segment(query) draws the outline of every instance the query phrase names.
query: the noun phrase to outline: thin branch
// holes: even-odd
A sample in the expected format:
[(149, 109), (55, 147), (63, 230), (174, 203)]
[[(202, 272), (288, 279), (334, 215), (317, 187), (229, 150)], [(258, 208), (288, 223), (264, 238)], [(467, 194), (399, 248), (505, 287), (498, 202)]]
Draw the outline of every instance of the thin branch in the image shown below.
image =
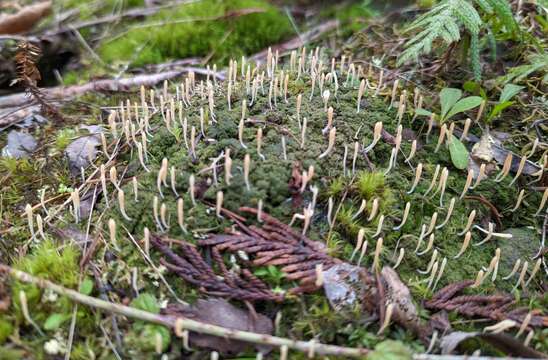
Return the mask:
[(301, 341), (245, 331), (230, 329), (185, 318), (155, 314), (134, 308), (88, 296), (74, 290), (66, 288), (46, 280), (12, 268), (6, 265), (0, 264), (0, 271), (8, 273), (14, 278), (20, 281), (38, 286), (43, 289), (47, 289), (74, 301), (91, 307), (132, 318), (165, 326), (181, 334), (183, 329), (199, 333), (252, 343), (278, 347), (285, 346), (290, 349), (308, 353), (312, 347), (315, 354), (320, 355), (332, 355), (359, 358), (369, 354), (369, 349), (352, 348), (318, 343), (311, 341)]

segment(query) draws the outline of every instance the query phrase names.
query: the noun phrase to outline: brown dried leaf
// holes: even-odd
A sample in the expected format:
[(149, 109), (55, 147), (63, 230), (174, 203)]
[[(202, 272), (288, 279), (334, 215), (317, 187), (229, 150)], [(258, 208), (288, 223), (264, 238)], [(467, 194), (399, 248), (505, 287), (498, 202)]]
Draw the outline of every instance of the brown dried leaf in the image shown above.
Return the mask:
[[(180, 316), (197, 321), (236, 330), (246, 331), (263, 334), (273, 334), (273, 324), (271, 319), (264, 315), (255, 313), (250, 313), (232, 305), (224, 299), (215, 298), (211, 298), (206, 300), (200, 299), (194, 305), (171, 304), (162, 312), (167, 315)], [(201, 334), (191, 332), (189, 337), (190, 345), (217, 351), (226, 354), (235, 354), (246, 350), (251, 345), (246, 342), (231, 340), (225, 338)], [(263, 352), (268, 351), (268, 347), (256, 345), (258, 351)]]
[(464, 341), (469, 339), (476, 338), (486, 342), (510, 356), (516, 357), (535, 358), (546, 358), (546, 355), (526, 346), (520, 341), (513, 337), (505, 334), (495, 334), (471, 332), (464, 332), (456, 331), (444, 336), (441, 340), (441, 344), (442, 354), (450, 354), (455, 351), (459, 344)]
[(28, 6), (23, 8), (17, 13), (0, 17), (0, 34), (16, 34), (28, 31), (40, 20), (47, 15), (51, 11), (52, 3), (51, 1), (40, 2), (40, 3)]

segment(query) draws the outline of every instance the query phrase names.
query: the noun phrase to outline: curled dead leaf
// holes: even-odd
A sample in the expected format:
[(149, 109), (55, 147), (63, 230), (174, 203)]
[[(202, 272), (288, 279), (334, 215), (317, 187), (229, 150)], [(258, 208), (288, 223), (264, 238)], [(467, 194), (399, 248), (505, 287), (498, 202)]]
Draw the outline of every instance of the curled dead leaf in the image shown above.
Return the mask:
[(51, 11), (52, 3), (51, 1), (45, 1), (33, 5), (27, 6), (23, 8), (15, 14), (5, 15), (0, 18), (0, 34), (16, 34), (26, 32), (33, 28), (34, 25)]

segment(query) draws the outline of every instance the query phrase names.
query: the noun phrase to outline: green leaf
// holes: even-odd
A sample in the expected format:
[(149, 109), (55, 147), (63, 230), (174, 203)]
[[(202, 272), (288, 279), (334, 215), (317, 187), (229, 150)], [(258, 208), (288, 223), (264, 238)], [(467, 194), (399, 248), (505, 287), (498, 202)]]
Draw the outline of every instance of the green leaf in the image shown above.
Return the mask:
[(480, 84), (478, 82), (472, 81), (468, 80), (470, 81), (466, 81), (463, 85), (463, 89), (468, 92), (471, 93), (476, 93), (478, 92), (480, 88)]
[(375, 346), (374, 351), (368, 354), (366, 358), (368, 360), (408, 360), (412, 359), (412, 353), (409, 348), (405, 346), (402, 342), (398, 341), (390, 340), (385, 340)]
[(445, 88), (441, 90), (440, 94), (441, 114), (441, 118), (444, 119), (446, 115), (455, 104), (460, 99), (462, 95), (462, 91), (458, 89), (454, 88)]
[(524, 87), (525, 86), (520, 86), (512, 84), (506, 84), (501, 92), (499, 102), (502, 103), (508, 101), (513, 97), (519, 93)]
[(451, 109), (444, 119), (445, 120), (446, 120), (459, 113), (461, 113), (474, 108), (478, 106), (482, 103), (483, 99), (481, 97), (477, 96), (472, 96), (461, 99), (457, 102)]
[(60, 314), (57, 313), (50, 315), (46, 320), (44, 324), (44, 329), (47, 330), (55, 330), (59, 328), (62, 324), (68, 317), (66, 314)]
[(496, 117), (505, 109), (515, 103), (512, 101), (505, 101), (494, 106), (488, 118), (488, 120), (491, 120)]
[(453, 135), (449, 143), (449, 147), (450, 155), (453, 165), (457, 168), (462, 170), (467, 167), (469, 155), (468, 151), (461, 141)]
[(415, 110), (415, 114), (419, 116), (431, 116), (432, 114), (433, 113), (425, 109), (419, 108)]
[(82, 282), (80, 285), (79, 292), (85, 295), (90, 295), (92, 291), (94, 286), (93, 281), (89, 278), (86, 277)]
[(160, 310), (160, 307), (155, 297), (148, 293), (142, 293), (136, 298), (131, 302), (131, 306), (135, 308), (153, 313), (157, 314)]

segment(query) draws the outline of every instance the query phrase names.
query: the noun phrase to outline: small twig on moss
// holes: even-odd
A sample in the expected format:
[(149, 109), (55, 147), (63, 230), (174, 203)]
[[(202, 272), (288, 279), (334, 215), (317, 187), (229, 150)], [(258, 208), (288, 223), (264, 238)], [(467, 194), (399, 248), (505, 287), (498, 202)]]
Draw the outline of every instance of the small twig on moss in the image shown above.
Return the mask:
[(47, 289), (74, 301), (88, 306), (132, 318), (165, 326), (174, 330), (177, 335), (181, 336), (184, 330), (188, 330), (199, 333), (258, 344), (268, 345), (276, 347), (287, 346), (287, 348), (308, 353), (313, 345), (315, 354), (322, 355), (334, 355), (358, 358), (369, 354), (369, 349), (351, 348), (306, 341), (301, 341), (244, 331), (234, 330), (181, 317), (169, 316), (153, 313), (88, 296), (74, 290), (66, 288), (49, 281), (35, 277), (27, 273), (12, 268), (6, 265), (0, 264), (0, 272), (8, 273), (14, 278), (20, 281), (38, 286), (43, 289)]

